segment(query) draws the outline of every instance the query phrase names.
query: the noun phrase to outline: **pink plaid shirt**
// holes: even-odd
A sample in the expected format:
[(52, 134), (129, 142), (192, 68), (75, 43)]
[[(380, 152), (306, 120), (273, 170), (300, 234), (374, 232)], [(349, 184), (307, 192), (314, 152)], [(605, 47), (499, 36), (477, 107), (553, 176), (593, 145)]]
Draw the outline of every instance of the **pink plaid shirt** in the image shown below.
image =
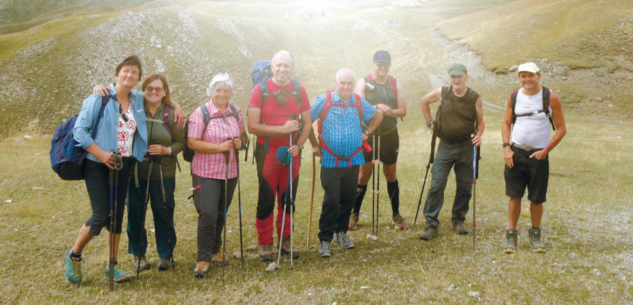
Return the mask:
[[(233, 138), (238, 137), (245, 132), (241, 110), (236, 106), (239, 123), (232, 114), (231, 108), (227, 106), (226, 110), (222, 112), (217, 108), (212, 101), (206, 103), (211, 118), (219, 116), (225, 115), (226, 121), (221, 118), (211, 120), (208, 125), (206, 130), (203, 136), (204, 122), (203, 115), (200, 106), (196, 109), (189, 119), (189, 130), (188, 137), (201, 139), (206, 142), (220, 144), (227, 138)], [(223, 153), (207, 154), (196, 152), (191, 164), (192, 173), (199, 177), (216, 179), (225, 180), (225, 159)], [(234, 151), (232, 150), (230, 154), (228, 176), (229, 179), (237, 177), (237, 170)]]

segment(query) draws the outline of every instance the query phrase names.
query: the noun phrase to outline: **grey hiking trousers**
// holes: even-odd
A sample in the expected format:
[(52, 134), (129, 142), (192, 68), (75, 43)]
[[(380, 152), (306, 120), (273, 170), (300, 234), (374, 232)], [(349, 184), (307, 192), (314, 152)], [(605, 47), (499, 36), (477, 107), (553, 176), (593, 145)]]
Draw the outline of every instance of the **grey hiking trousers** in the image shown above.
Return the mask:
[(444, 202), (444, 192), (446, 188), (448, 177), (453, 166), (456, 180), (456, 193), (452, 210), (452, 222), (463, 222), (469, 209), (469, 202), (472, 196), (473, 172), (473, 146), (469, 141), (463, 145), (456, 145), (450, 144), (440, 141), (437, 153), (432, 168), (432, 177), (431, 186), (425, 204), (423, 213), (426, 219), (426, 227), (438, 227), (440, 223), (438, 217)]
[[(222, 245), (222, 236), (225, 220), (224, 214), (225, 192), (225, 181), (216, 179), (204, 178), (192, 174), (192, 185), (195, 189), (200, 184), (200, 188), (194, 192), (194, 204), (198, 213), (198, 222), (197, 239), (198, 249), (197, 262), (203, 261), (207, 262), (211, 262), (211, 256), (215, 253), (219, 253)], [(228, 179), (227, 189), (228, 193), (226, 210), (229, 209), (237, 183), (237, 178)]]

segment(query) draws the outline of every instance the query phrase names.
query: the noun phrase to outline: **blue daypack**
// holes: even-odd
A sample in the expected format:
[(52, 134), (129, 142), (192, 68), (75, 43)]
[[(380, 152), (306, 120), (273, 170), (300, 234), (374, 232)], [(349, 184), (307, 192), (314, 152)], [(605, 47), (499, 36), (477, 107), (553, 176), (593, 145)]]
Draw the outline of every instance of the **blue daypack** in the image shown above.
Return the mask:
[(256, 85), (265, 80), (272, 77), (273, 73), (271, 68), (272, 62), (269, 60), (259, 60), (252, 66), (251, 70), (251, 74), (253, 83), (252, 84), (252, 89)]
[[(59, 176), (63, 180), (84, 180), (82, 169), (84, 160), (89, 153), (81, 147), (75, 140), (73, 131), (78, 115), (77, 114), (58, 126), (54, 132), (51, 143), (50, 158), (52, 168)], [(102, 98), (101, 107), (96, 121), (91, 131), (91, 136), (93, 139), (96, 137), (100, 121), (104, 114), (105, 107), (110, 99), (109, 95)]]

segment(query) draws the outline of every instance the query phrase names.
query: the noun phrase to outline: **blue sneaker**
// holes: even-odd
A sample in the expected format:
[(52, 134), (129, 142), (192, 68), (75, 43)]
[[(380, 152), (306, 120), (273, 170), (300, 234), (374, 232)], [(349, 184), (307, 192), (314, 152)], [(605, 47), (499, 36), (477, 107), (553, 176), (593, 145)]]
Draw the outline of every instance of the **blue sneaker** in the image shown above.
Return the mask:
[(65, 273), (67, 278), (70, 283), (75, 284), (80, 284), (82, 281), (82, 273), (81, 264), (82, 258), (77, 259), (71, 258), (70, 254), (71, 254), (72, 249), (68, 249), (64, 254), (65, 268)]
[[(120, 283), (123, 282), (128, 281), (132, 276), (130, 273), (120, 270), (115, 264), (113, 276), (114, 274), (114, 282)], [(107, 267), (103, 277), (104, 280), (109, 280), (109, 267)]]

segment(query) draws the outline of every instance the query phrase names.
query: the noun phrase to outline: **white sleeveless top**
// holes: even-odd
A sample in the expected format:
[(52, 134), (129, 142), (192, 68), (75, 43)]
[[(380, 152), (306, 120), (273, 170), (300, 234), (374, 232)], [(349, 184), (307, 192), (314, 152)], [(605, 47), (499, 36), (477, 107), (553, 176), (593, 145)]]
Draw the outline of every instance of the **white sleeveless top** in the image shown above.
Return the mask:
[[(541, 112), (536, 115), (517, 117), (511, 135), (512, 142), (519, 144), (526, 145), (541, 149), (546, 147), (550, 141), (550, 123), (548, 118), (545, 113)], [(516, 115), (531, 113), (543, 110), (542, 89), (536, 95), (525, 95), (522, 89), (518, 90), (515, 111)], [(551, 107), (549, 107), (550, 115), (552, 112)]]

